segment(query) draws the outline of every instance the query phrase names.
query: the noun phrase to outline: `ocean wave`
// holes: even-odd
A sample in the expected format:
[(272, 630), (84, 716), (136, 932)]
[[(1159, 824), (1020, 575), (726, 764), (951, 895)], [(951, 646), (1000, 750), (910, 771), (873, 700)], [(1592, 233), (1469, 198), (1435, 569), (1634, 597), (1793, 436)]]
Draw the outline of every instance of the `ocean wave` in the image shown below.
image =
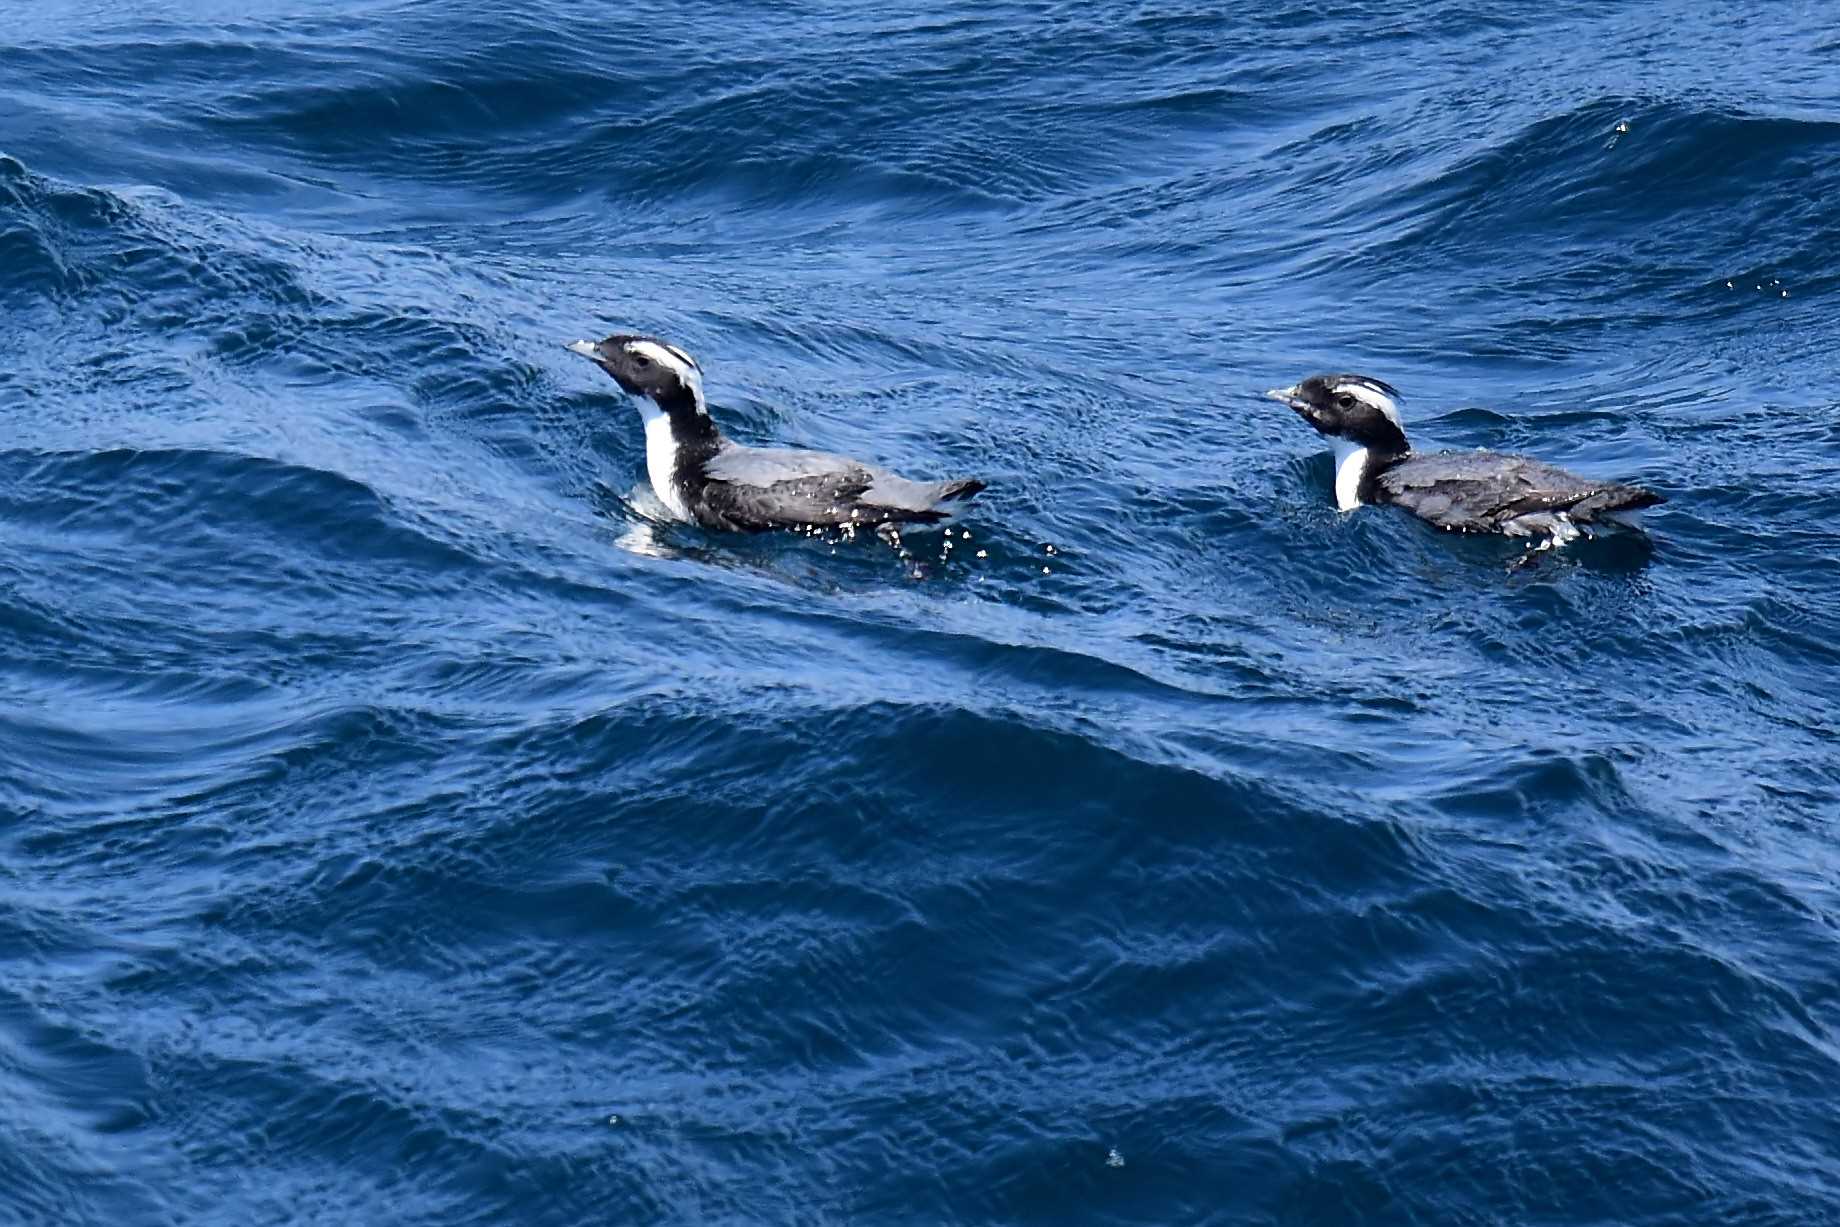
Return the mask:
[[(572, 10), (366, 0), (278, 16), (214, 4), (20, 9), (0, 66), (0, 750), (0, 1216), (92, 1222), (1063, 1221), (1829, 1221), (1833, 1041), (1835, 516), (1831, 73), (1806, 18), (1627, 7), (1285, 3), (1257, 13), (953, 7), (903, 18), (865, 8)], [(657, 332), (699, 356), (714, 418), (740, 440), (848, 451), (918, 475), (979, 474), (991, 484), (953, 536), (914, 535), (905, 560), (878, 542), (715, 536), (658, 518), (638, 414), (562, 341), (626, 329)], [(1645, 536), (1527, 555), (1521, 542), (1442, 535), (1385, 508), (1337, 511), (1327, 447), (1261, 391), (1314, 371), (1353, 369), (1397, 382), (1416, 447), (1509, 449), (1665, 491)]]
[(1761, 268), (1796, 279), (1809, 292), (1825, 284), (1815, 252), (1830, 241), (1836, 223), (1824, 177), (1840, 126), (1826, 122), (1608, 98), (1536, 121), (1507, 139), (1412, 180), (1353, 195), (1340, 206), (1349, 219), (1359, 214), (1369, 238), (1351, 255), (1323, 259), (1323, 274), (1368, 273), (1400, 264), (1459, 263), (1488, 268), (1505, 236), (1523, 251), (1545, 253), (1539, 285), (1543, 296), (1564, 295), (1569, 307), (1620, 303), (1624, 314), (1637, 305), (1670, 313), (1705, 302), (1708, 291), (1730, 279), (1751, 280)]

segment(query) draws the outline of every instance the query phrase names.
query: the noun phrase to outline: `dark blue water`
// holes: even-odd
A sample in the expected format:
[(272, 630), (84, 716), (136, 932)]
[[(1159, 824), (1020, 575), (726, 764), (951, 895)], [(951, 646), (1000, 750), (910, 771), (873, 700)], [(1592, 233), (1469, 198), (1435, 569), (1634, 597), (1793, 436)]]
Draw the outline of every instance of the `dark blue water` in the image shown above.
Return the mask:
[[(1201, 6), (632, 5), (74, 1), (7, 8), (0, 60), (0, 1222), (27, 1224), (678, 1223), (1807, 1224), (1840, 1220), (1840, 269), (1840, 35), (1825, 4), (1283, 3), (1228, 17)], [(987, 477), (968, 541), (916, 538), (922, 579), (879, 543), (719, 537), (647, 521), (640, 420), (610, 382), (559, 345), (619, 328), (657, 332), (700, 356), (716, 415), (740, 439), (849, 450), (916, 474)], [(1502, 446), (1663, 490), (1648, 541), (1595, 541), (1516, 569), (1513, 544), (1440, 536), (1385, 508), (1337, 514), (1322, 444), (1258, 391), (1327, 368), (1396, 382), (1421, 446)]]

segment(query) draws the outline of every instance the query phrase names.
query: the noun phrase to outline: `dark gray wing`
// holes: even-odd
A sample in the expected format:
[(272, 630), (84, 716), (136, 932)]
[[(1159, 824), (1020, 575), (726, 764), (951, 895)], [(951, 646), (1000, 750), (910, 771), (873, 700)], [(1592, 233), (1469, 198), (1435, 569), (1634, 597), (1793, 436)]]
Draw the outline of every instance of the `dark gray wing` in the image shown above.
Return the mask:
[(872, 526), (886, 522), (935, 521), (950, 513), (939, 506), (947, 500), (967, 498), (984, 487), (976, 481), (915, 482), (836, 454), (802, 450), (751, 448), (729, 444), (706, 464), (705, 501), (735, 527), (755, 529), (795, 526)]
[(1440, 527), (1460, 531), (1499, 531), (1506, 523), (1521, 516), (1561, 512), (1581, 523), (1610, 512), (1635, 510), (1662, 502), (1662, 497), (1638, 487), (1580, 476), (1530, 457), (1481, 451), (1412, 455), (1379, 473), (1374, 483), (1379, 500), (1397, 503)]

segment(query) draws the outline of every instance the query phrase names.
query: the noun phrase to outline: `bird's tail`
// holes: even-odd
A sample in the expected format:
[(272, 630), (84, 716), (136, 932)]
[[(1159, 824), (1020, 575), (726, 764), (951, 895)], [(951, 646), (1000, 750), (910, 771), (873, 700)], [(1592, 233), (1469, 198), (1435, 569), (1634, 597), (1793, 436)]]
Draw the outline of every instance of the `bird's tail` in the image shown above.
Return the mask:
[(1636, 486), (1614, 485), (1594, 492), (1571, 509), (1574, 518), (1585, 518), (1619, 512), (1632, 512), (1664, 503), (1665, 497), (1652, 491)]

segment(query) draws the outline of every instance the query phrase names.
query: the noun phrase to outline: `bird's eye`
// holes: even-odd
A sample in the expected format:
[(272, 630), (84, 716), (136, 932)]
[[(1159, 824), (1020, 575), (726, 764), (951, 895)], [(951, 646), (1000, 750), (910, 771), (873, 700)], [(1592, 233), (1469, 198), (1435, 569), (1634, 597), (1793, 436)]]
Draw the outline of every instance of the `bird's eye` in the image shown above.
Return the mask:
[(1353, 407), (1354, 403), (1354, 399), (1351, 394), (1344, 393), (1334, 396), (1334, 402), (1337, 407), (1343, 409), (1349, 409)]
[(643, 367), (651, 365), (651, 360), (643, 354), (633, 353), (629, 356), (631, 356), (636, 366)]

